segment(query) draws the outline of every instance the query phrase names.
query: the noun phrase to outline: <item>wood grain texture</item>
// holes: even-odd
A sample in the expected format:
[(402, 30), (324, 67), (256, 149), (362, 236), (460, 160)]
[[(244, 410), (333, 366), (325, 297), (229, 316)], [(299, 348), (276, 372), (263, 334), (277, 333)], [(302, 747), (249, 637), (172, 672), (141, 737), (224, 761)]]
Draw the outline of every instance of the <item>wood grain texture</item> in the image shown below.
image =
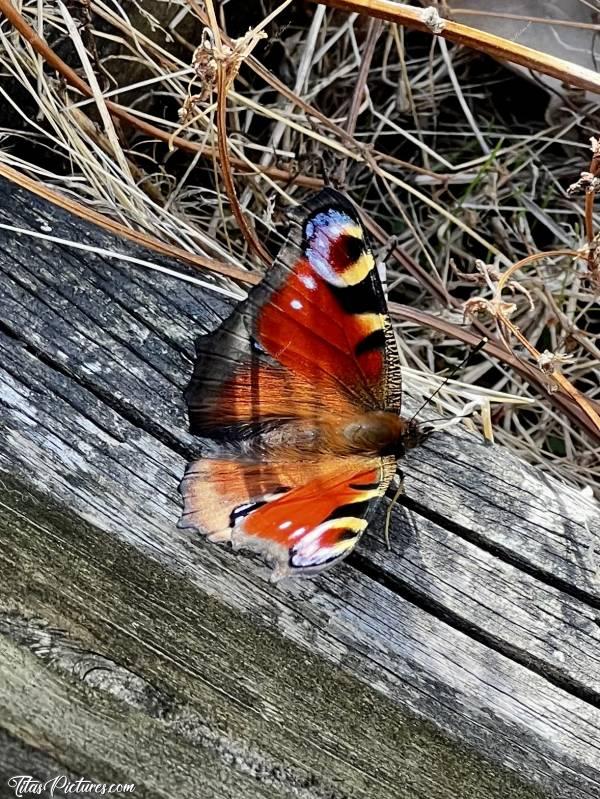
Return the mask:
[[(600, 792), (600, 638), (597, 560), (592, 549), (600, 531), (598, 508), (574, 490), (561, 486), (497, 447), (487, 446), (471, 435), (440, 434), (412, 454), (405, 466), (408, 502), (394, 510), (393, 552), (385, 552), (378, 522), (346, 565), (310, 580), (271, 586), (260, 561), (184, 535), (174, 527), (181, 507), (177, 487), (186, 460), (199, 446), (187, 433), (182, 392), (190, 373), (194, 335), (215, 325), (229, 307), (223, 298), (95, 256), (0, 233), (0, 700), (0, 786), (17, 766), (86, 776), (105, 782), (137, 782), (140, 796), (275, 797), (597, 797)], [(36, 229), (48, 224), (54, 234), (138, 255), (142, 252), (3, 184), (0, 221)]]

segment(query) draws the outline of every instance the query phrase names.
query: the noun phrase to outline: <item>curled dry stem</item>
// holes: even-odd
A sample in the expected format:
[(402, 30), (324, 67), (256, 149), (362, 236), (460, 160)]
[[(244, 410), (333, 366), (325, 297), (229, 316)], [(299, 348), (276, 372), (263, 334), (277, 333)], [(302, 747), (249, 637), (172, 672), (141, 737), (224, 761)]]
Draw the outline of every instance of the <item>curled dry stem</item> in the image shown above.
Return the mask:
[(224, 45), (221, 39), (221, 35), (212, 0), (206, 0), (206, 8), (210, 29), (213, 39), (213, 52), (216, 64), (217, 114), (217, 137), (219, 160), (225, 189), (236, 221), (249, 247), (266, 265), (270, 265), (272, 259), (268, 251), (257, 237), (241, 207), (237, 196), (230, 157), (227, 136), (227, 95), (239, 71), (242, 62), (250, 53), (259, 40), (266, 37), (263, 29), (274, 15), (285, 8), (292, 0), (287, 0), (257, 28), (249, 30), (247, 34), (236, 42), (233, 48)]
[(494, 315), (498, 323), (513, 335), (535, 360), (538, 366), (550, 379), (555, 386), (566, 393), (583, 411), (594, 425), (600, 435), (600, 416), (592, 404), (573, 385), (557, 368), (565, 359), (558, 354), (541, 353), (509, 318), (509, 310), (504, 306), (508, 305), (502, 301), (502, 291), (510, 281), (515, 272), (532, 263), (548, 257), (566, 256), (584, 260), (587, 256), (586, 251), (564, 250), (555, 250), (547, 252), (532, 254), (514, 264), (501, 275), (496, 286), (492, 303)]
[(585, 233), (588, 244), (588, 253), (587, 257), (588, 267), (588, 272), (585, 276), (594, 288), (600, 288), (600, 261), (598, 255), (599, 244), (598, 239), (594, 232), (593, 211), (595, 196), (600, 188), (600, 140), (594, 137), (590, 138), (592, 154), (589, 170), (581, 172), (579, 179), (568, 187), (567, 193), (570, 197), (583, 193), (585, 197), (584, 204), (584, 217)]

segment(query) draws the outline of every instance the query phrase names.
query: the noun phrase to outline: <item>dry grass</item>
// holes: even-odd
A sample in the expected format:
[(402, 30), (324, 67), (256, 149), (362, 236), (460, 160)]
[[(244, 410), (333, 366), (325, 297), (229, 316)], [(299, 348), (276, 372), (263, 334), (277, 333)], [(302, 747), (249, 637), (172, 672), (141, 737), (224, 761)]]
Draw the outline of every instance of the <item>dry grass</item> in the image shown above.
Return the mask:
[[(425, 34), (351, 14), (293, 4), (268, 23), (266, 42), (256, 33), (278, 3), (255, 4), (242, 20), (238, 3), (206, 4), (190, 0), (40, 4), (31, 0), (21, 6), (21, 19), (43, 37), (51, 54), (36, 42), (28, 46), (6, 19), (0, 27), (1, 161), (128, 227), (199, 257), (257, 271), (282, 242), (281, 207), (301, 201), (308, 187), (318, 187), (324, 176), (343, 185), (368, 216), (370, 230), (387, 257), (387, 281), (403, 362), (415, 385), (431, 391), (435, 378), (464, 357), (465, 345), (488, 331), (498, 340), (462, 372), (459, 384), (442, 395), (443, 407), (457, 409), (457, 398), (478, 404), (497, 440), (540, 466), (584, 487), (600, 483), (600, 445), (595, 421), (600, 397), (597, 293), (600, 288), (599, 268), (586, 254), (599, 222), (593, 215), (593, 195), (570, 196), (567, 189), (593, 159), (589, 139), (598, 133), (598, 104), (581, 96), (554, 97), (550, 111), (544, 91), (492, 61)], [(233, 281), (217, 272), (200, 276), (221, 291), (240, 294)], [(44, 61), (56, 68), (62, 63), (76, 71), (78, 91), (69, 88)], [(520, 261), (524, 264), (505, 280), (500, 276)], [(547, 249), (560, 253), (537, 259)]]

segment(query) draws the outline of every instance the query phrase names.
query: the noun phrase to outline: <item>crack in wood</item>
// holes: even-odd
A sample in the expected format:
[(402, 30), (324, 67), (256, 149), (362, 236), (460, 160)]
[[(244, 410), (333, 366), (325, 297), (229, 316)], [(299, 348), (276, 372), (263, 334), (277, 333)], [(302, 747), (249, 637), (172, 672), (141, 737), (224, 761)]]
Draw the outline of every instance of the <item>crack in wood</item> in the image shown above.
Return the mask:
[(436, 523), (508, 564), (515, 566), (537, 580), (549, 586), (557, 589), (583, 602), (596, 609), (600, 609), (600, 596), (596, 593), (585, 591), (548, 571), (533, 566), (515, 552), (491, 543), (473, 529), (461, 525), (436, 512), (413, 498), (404, 496), (399, 498), (399, 504), (416, 513), (423, 518)]
[(409, 602), (434, 616), (458, 631), (530, 670), (565, 692), (592, 704), (595, 708), (600, 708), (600, 692), (591, 689), (585, 684), (568, 678), (562, 670), (552, 668), (548, 661), (543, 661), (526, 651), (495, 636), (436, 601), (431, 595), (420, 591), (410, 584), (382, 571), (359, 552), (355, 552), (350, 557), (350, 562), (365, 575), (383, 585)]

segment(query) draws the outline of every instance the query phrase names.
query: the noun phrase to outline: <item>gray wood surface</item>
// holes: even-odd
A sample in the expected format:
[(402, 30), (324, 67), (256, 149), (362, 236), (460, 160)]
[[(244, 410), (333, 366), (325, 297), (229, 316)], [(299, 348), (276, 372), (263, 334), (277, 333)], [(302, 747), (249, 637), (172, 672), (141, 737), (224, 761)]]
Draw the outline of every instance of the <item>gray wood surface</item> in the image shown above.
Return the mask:
[[(181, 505), (176, 485), (197, 444), (187, 433), (182, 390), (190, 375), (194, 336), (215, 325), (231, 306), (214, 294), (104, 258), (0, 231), (0, 797), (13, 773), (82, 775), (102, 782), (135, 782), (137, 797), (417, 797), (573, 797), (600, 797), (600, 590), (598, 580), (600, 513), (597, 505), (474, 435), (459, 432), (435, 435), (405, 462), (407, 501), (393, 510), (393, 552), (384, 549), (380, 517), (347, 564), (313, 579), (269, 585), (267, 569), (258, 559), (192, 538), (175, 528)], [(52, 235), (160, 260), (1, 183), (0, 222), (37, 230), (50, 227)]]

